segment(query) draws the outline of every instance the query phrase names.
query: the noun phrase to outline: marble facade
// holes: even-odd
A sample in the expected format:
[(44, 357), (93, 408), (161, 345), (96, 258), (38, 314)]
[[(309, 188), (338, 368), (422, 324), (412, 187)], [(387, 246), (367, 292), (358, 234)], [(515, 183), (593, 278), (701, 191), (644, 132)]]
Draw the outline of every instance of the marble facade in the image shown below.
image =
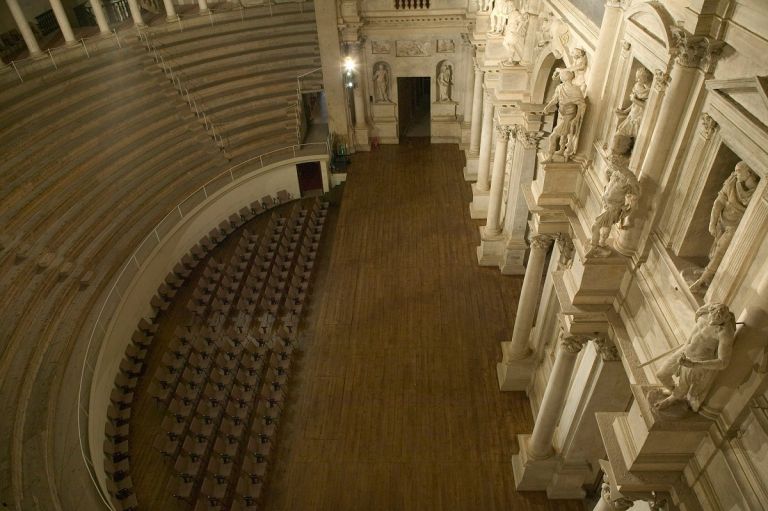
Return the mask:
[[(759, 457), (768, 441), (766, 347), (768, 343), (768, 84), (768, 7), (740, 0), (728, 11), (717, 0), (654, 2), (642, 0), (597, 0), (605, 6), (601, 25), (594, 22), (568, 0), (488, 1), (436, 5), (428, 12), (395, 15), (369, 6), (359, 12), (365, 60), (389, 64), (393, 76), (437, 76), (442, 63), (450, 62), (453, 74), (450, 101), (441, 101), (433, 84), (433, 142), (460, 142), (466, 153), (465, 179), (473, 183), (469, 216), (480, 221), (477, 263), (525, 277), (511, 339), (502, 343), (498, 379), (501, 391), (527, 391), (536, 420), (531, 434), (519, 436), (520, 452), (510, 463), (519, 490), (545, 490), (550, 498), (578, 498), (604, 480), (597, 509), (764, 509), (768, 498), (768, 471)], [(663, 356), (687, 344), (704, 307), (720, 303), (734, 315), (736, 328), (728, 343), (713, 347), (696, 362)], [(373, 103), (369, 128), (385, 142), (396, 143), (397, 108)], [(699, 363), (708, 368), (706, 389), (680, 390)], [(363, 85), (373, 91), (370, 77)]]

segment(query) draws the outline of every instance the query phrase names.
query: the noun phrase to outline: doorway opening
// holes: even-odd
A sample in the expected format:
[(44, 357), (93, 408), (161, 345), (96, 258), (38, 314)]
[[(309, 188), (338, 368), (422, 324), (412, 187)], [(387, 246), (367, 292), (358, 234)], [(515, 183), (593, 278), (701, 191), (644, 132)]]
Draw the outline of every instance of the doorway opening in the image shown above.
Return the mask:
[(322, 171), (320, 162), (306, 162), (296, 164), (297, 173), (299, 185), (300, 194), (302, 198), (318, 196), (322, 195), (323, 191)]
[(399, 141), (404, 142), (406, 138), (425, 138), (429, 140), (430, 134), (430, 77), (397, 77), (398, 112), (399, 122)]

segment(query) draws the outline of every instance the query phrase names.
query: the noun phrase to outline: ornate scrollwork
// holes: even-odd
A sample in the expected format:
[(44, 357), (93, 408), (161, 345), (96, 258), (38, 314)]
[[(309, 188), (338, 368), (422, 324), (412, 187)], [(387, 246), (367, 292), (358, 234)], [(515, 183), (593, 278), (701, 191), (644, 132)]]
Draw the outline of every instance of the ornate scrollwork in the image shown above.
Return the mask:
[(718, 129), (718, 124), (708, 113), (702, 113), (701, 120), (699, 128), (699, 132), (705, 140), (709, 140), (714, 133)]
[(548, 250), (554, 241), (552, 236), (541, 234), (531, 236), (530, 241), (530, 245), (532, 249), (544, 250)]

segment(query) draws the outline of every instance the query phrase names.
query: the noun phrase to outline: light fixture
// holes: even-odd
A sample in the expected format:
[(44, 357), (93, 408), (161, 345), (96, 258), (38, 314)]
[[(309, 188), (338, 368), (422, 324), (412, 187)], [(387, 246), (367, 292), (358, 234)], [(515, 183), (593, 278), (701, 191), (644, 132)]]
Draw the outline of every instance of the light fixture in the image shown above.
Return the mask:
[(356, 64), (354, 60), (350, 57), (346, 57), (343, 64), (345, 72), (348, 74), (350, 74), (355, 70), (356, 66)]

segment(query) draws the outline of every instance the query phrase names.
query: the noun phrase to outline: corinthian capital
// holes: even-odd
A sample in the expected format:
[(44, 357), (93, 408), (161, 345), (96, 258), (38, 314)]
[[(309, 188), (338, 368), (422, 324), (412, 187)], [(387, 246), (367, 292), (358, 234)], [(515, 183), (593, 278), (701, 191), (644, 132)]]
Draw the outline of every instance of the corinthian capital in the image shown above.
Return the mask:
[(539, 234), (531, 237), (530, 240), (530, 244), (532, 249), (545, 250), (549, 249), (553, 242), (553, 237), (548, 235)]
[(495, 126), (499, 140), (503, 140), (508, 141), (513, 130), (513, 126), (507, 125), (495, 124), (497, 125)]
[(524, 129), (522, 125), (515, 125), (515, 135), (517, 140), (522, 144), (525, 149), (535, 149), (538, 147), (538, 143), (541, 137), (540, 133), (536, 132), (529, 132)]
[(595, 343), (597, 347), (597, 350), (601, 357), (605, 361), (620, 361), (620, 355), (614, 343), (607, 339), (601, 338), (595, 339)]
[(574, 354), (580, 352), (586, 344), (590, 339), (590, 336), (570, 334), (564, 332), (561, 339), (561, 346), (564, 351)]
[(671, 27), (673, 50), (678, 64), (685, 67), (699, 67), (706, 72), (711, 72), (717, 59), (722, 52), (724, 43), (708, 37), (700, 36), (695, 36), (680, 27)]

